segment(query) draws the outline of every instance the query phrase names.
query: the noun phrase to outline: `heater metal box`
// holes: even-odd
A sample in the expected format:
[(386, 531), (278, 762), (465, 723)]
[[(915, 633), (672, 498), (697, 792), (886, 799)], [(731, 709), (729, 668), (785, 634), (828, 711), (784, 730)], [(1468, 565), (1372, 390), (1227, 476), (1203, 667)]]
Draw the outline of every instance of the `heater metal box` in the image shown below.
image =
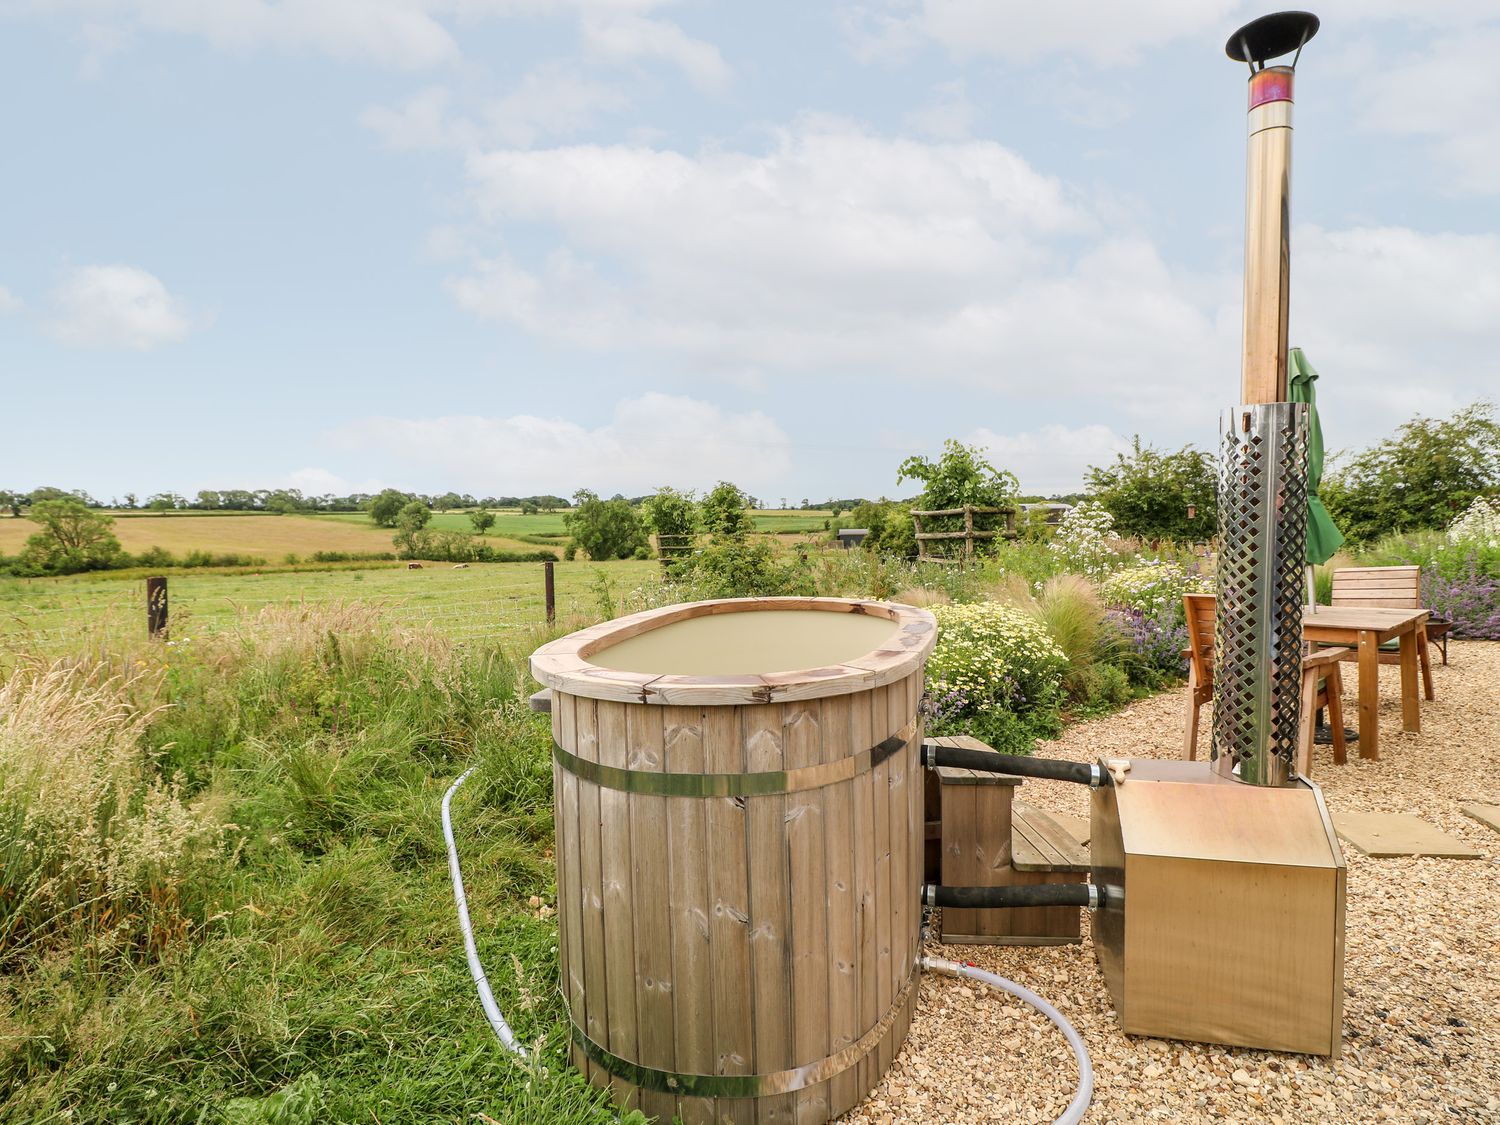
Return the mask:
[(1094, 790), (1091, 811), (1092, 878), (1096, 885), (1124, 890), (1093, 916), (1093, 941), (1119, 1022), (1125, 1033), (1337, 1057), (1341, 1047), (1346, 868), (1320, 789), (1304, 780), (1282, 788), (1249, 785), (1214, 772), (1207, 762), (1132, 759), (1123, 783)]

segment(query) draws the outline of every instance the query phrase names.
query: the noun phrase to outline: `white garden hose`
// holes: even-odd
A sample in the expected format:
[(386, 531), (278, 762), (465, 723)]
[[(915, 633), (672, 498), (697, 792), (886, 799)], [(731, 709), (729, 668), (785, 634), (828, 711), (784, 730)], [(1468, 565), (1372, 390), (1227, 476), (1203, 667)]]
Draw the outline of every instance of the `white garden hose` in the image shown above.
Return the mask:
[(1010, 980), (972, 966), (932, 957), (923, 957), (920, 964), (924, 970), (948, 975), (972, 978), (1015, 996), (1048, 1017), (1063, 1033), (1074, 1053), (1079, 1069), (1079, 1084), (1074, 1097), (1053, 1125), (1077, 1125), (1082, 1119), (1091, 1101), (1094, 1082), (1092, 1065), (1082, 1038), (1069, 1022), (1052, 1005), (1030, 990)]
[(444, 795), (441, 805), (442, 823), (448, 853), (449, 867), (460, 926), (463, 935), (467, 960), (485, 1015), (503, 1046), (521, 1059), (529, 1058), (526, 1049), (519, 1043), (496, 1003), (478, 955), (467, 906), (465, 891), (452, 829), (450, 803), (453, 795), (473, 771), (474, 767), (470, 767), (457, 778)]

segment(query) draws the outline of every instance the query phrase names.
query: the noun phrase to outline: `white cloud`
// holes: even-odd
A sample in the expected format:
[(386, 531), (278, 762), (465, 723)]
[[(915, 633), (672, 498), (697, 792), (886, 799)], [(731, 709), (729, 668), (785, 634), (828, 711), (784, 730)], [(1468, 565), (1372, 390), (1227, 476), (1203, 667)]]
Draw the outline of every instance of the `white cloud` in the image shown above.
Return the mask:
[(906, 0), (879, 9), (858, 5), (844, 9), (844, 24), (855, 55), (865, 59), (907, 52), (925, 42), (934, 41), (961, 59), (985, 54), (1023, 63), (1050, 55), (1082, 56), (1104, 65), (1135, 63), (1142, 51), (1183, 37), (1203, 37), (1222, 27), (1227, 34), (1234, 26), (1232, 15), (1240, 0), (1134, 0), (1130, 3), (1101, 3), (1096, 0), (1052, 0), (1048, 3), (1008, 4), (985, 0)]
[(357, 493), (377, 493), (387, 486), (381, 481), (372, 477), (357, 482), (320, 467), (306, 467), (288, 474), (280, 483), (283, 487), (299, 489), (305, 496), (319, 496), (330, 494), (342, 496)]
[(542, 64), (527, 74), (512, 92), (486, 106), (484, 113), (491, 134), (503, 143), (524, 146), (531, 145), (538, 137), (564, 137), (573, 135), (589, 127), (605, 114), (618, 112), (628, 107), (629, 101), (620, 88), (585, 77), (576, 66), (558, 62)]
[(977, 109), (968, 96), (962, 79), (940, 84), (934, 89), (932, 98), (926, 105), (907, 113), (903, 118), (909, 126), (918, 132), (939, 140), (955, 141), (967, 139), (971, 134), (977, 115)]
[(1082, 490), (1085, 469), (1092, 465), (1108, 465), (1117, 453), (1128, 453), (1132, 445), (1128, 440), (1101, 423), (1074, 427), (1058, 424), (1049, 424), (1032, 431), (1002, 435), (988, 428), (979, 428), (964, 439), (966, 443), (985, 448), (992, 463), (1017, 474), (1024, 493), (1063, 494)]
[(193, 327), (186, 310), (157, 277), (147, 271), (124, 265), (95, 265), (76, 268), (67, 275), (54, 293), (54, 316), (49, 325), (50, 332), (65, 342), (84, 346), (144, 350), (183, 339)]
[(243, 52), (258, 50), (311, 51), (343, 61), (358, 61), (402, 69), (426, 69), (458, 61), (462, 53), (449, 24), (501, 19), (566, 17), (577, 21), (585, 43), (595, 52), (616, 59), (657, 58), (676, 65), (704, 89), (722, 89), (730, 73), (717, 48), (682, 31), (675, 23), (648, 14), (673, 0), (29, 0), (17, 0), (18, 9), (48, 16), (67, 11), (87, 19), (87, 52), (82, 64), (85, 76), (97, 76), (103, 58), (127, 44), (134, 29), (194, 36), (224, 50)]
[(1412, 136), (1429, 140), (1439, 168), (1428, 181), (1443, 194), (1500, 194), (1500, 87), (1496, 60), (1500, 53), (1500, 24), (1437, 38), (1421, 49), (1361, 70), (1356, 79), (1360, 93), (1360, 126), (1368, 132)]
[(18, 312), (23, 308), (23, 302), (6, 287), (0, 285), (0, 315), (6, 315)]
[[(578, 347), (671, 356), (685, 369), (741, 378), (765, 372), (876, 373), (958, 380), (996, 390), (1026, 391), (1044, 381), (1052, 392), (1101, 391), (1140, 402), (1181, 375), (1161, 361), (1174, 352), (1187, 368), (1208, 369), (1217, 350), (1232, 350), (1197, 280), (1175, 276), (1146, 241), (1123, 235), (1099, 238), (1094, 220), (1060, 184), (993, 142), (930, 144), (872, 135), (846, 122), (809, 118), (776, 133), (768, 152), (754, 154), (712, 149), (695, 156), (640, 147), (584, 146), (476, 155), (469, 165), (479, 212), (505, 232), (511, 224), (544, 224), (559, 231), (562, 245), (533, 264), (503, 254), (483, 258), (450, 285), (458, 302), (475, 312)], [(1174, 395), (1162, 408), (1188, 409), (1193, 399)]]
[(1292, 342), (1303, 347), (1321, 375), (1317, 392), (1330, 446), (1360, 445), (1388, 431), (1413, 413), (1442, 414), (1482, 396), (1494, 397), (1500, 375), (1500, 235), (1429, 234), (1393, 227), (1328, 231), (1310, 225), (1293, 231)]
[(360, 60), (401, 68), (424, 68), (456, 58), (459, 50), (453, 38), (433, 12), (443, 5), (413, 0), (229, 0), (73, 0), (63, 6), (89, 14), (123, 34), (125, 25), (134, 24), (148, 30), (196, 36), (221, 49), (244, 52), (264, 48), (295, 51), (310, 50), (342, 60)]
[(556, 61), (542, 64), (527, 74), (510, 93), (482, 104), (467, 116), (454, 112), (451, 92), (442, 87), (432, 87), (419, 91), (398, 107), (370, 106), (360, 114), (360, 123), (379, 135), (387, 146), (397, 150), (472, 149), (488, 143), (527, 147), (542, 137), (568, 137), (590, 127), (605, 115), (626, 109), (630, 103), (622, 88), (586, 77), (574, 66)]
[(734, 413), (704, 400), (649, 392), (617, 403), (610, 421), (593, 429), (567, 419), (520, 414), (504, 417), (366, 418), (341, 427), (329, 436), (336, 449), (378, 454), (394, 479), (431, 481), (431, 487), (457, 479), (468, 481), (470, 490), (510, 494), (562, 487), (644, 492), (666, 482), (692, 487), (708, 487), (718, 478), (733, 479), (757, 491), (784, 484), (791, 462), (785, 433), (773, 419), (758, 411)]
[(596, 54), (615, 59), (657, 58), (676, 64), (701, 90), (716, 91), (728, 86), (732, 73), (715, 45), (691, 37), (670, 21), (606, 9), (601, 6), (600, 10), (585, 13), (582, 22), (583, 39), (587, 47)]

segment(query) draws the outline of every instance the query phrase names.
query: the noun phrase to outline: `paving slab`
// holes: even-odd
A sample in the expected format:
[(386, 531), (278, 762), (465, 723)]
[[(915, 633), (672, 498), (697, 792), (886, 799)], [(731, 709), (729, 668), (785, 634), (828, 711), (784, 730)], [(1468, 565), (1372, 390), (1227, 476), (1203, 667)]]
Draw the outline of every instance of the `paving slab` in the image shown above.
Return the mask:
[(1484, 858), (1485, 853), (1442, 831), (1435, 826), (1411, 814), (1340, 811), (1332, 811), (1332, 818), (1338, 836), (1363, 854), (1374, 857), (1426, 856), (1444, 858)]
[(1481, 803), (1470, 803), (1462, 806), (1462, 811), (1470, 817), (1484, 824), (1495, 831), (1500, 832), (1500, 805)]

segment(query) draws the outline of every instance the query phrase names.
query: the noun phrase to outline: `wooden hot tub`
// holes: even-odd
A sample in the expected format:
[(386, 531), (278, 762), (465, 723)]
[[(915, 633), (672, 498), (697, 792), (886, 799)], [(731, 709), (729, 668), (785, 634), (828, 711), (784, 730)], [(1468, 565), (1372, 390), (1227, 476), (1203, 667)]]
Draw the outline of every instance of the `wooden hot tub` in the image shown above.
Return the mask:
[(683, 604), (603, 623), (543, 646), (531, 658), (533, 674), (552, 691), (557, 878), (562, 990), (572, 1021), (574, 1063), (622, 1105), (687, 1123), (822, 1122), (851, 1108), (876, 1084), (904, 1040), (915, 1002), (923, 847), (920, 713), (924, 666), (937, 632), (931, 614), (909, 606), (839, 599), (763, 598)]

